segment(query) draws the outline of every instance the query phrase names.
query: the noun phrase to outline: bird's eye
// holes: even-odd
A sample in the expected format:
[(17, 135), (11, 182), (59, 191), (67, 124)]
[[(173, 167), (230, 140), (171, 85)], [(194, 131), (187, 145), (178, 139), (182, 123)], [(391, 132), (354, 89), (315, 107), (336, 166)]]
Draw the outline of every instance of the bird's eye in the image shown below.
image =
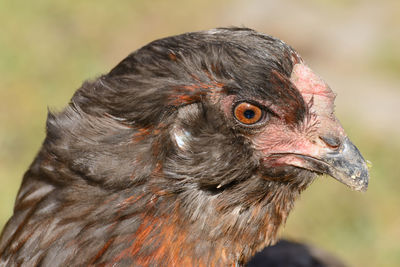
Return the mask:
[(247, 125), (251, 125), (256, 123), (260, 121), (262, 119), (263, 115), (263, 110), (257, 106), (253, 104), (245, 102), (239, 102), (234, 108), (233, 113), (236, 119), (240, 122)]

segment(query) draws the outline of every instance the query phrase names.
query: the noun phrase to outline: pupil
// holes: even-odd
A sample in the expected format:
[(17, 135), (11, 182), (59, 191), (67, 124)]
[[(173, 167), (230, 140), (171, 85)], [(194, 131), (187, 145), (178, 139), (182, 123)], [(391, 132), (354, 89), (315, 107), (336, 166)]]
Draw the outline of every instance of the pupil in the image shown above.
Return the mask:
[(245, 112), (244, 110), (244, 115), (247, 119), (251, 119), (255, 116), (255, 112), (252, 110), (246, 110)]

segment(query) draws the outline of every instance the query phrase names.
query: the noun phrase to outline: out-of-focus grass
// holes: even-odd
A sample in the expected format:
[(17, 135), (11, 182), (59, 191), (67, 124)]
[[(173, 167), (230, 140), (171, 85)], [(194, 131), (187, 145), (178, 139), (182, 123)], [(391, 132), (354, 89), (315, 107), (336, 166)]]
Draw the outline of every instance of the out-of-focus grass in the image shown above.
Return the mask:
[[(37, 152), (44, 137), (47, 108), (60, 109), (67, 104), (74, 91), (78, 88), (83, 80), (94, 77), (109, 70), (131, 51), (154, 39), (177, 33), (222, 26), (249, 24), (245, 21), (225, 20), (221, 15), (233, 1), (185, 1), (181, 0), (165, 1), (58, 1), (42, 0), (34, 1), (6, 1), (0, 1), (0, 167), (0, 230), (11, 214), (14, 201), (22, 176)], [(366, 158), (372, 162), (370, 187), (367, 193), (352, 192), (336, 181), (328, 177), (322, 177), (305, 192), (297, 203), (283, 232), (285, 236), (308, 242), (334, 252), (354, 266), (400, 266), (400, 198), (398, 192), (400, 185), (400, 164), (397, 163), (400, 151), (400, 140), (378, 135), (372, 130), (359, 128), (358, 119), (349, 115), (340, 117), (345, 129)], [(397, 73), (397, 49), (379, 49), (373, 56), (372, 66), (381, 66), (390, 73)], [(323, 1), (310, 0), (308, 4), (313, 3), (333, 5), (331, 0)], [(341, 1), (336, 9), (345, 8), (345, 1)], [(350, 1), (353, 7), (360, 1)]]
[(375, 48), (375, 52), (371, 61), (372, 65), (376, 71), (381, 72), (388, 73), (398, 78), (400, 71), (400, 52), (399, 47), (400, 43), (398, 39), (393, 36), (393, 38), (386, 40), (382, 41), (379, 46)]

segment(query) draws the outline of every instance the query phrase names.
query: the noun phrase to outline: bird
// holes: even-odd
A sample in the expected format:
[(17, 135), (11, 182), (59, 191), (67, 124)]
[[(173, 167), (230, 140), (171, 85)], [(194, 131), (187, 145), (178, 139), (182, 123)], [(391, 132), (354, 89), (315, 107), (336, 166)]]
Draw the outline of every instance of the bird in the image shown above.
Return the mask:
[(130, 54), (106, 74), (85, 82), (74, 94), (66, 108), (58, 112), (49, 112), (46, 124), (46, 137), (36, 157), (24, 175), (15, 203), (14, 212), (2, 232), (0, 240), (0, 266), (244, 266), (256, 252), (276, 242), (278, 229), (284, 224), (297, 198), (319, 175), (327, 174), (356, 191), (366, 191), (369, 175), (366, 163), (356, 146), (351, 142), (334, 113), (335, 95), (327, 83), (314, 72), (294, 49), (277, 38), (244, 27), (229, 27), (186, 33), (153, 41)]

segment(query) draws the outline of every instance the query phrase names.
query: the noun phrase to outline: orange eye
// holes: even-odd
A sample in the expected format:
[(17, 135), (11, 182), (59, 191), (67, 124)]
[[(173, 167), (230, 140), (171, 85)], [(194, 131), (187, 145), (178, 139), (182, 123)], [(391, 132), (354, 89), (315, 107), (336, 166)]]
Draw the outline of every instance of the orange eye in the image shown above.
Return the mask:
[(246, 102), (242, 102), (238, 104), (235, 107), (233, 112), (236, 119), (240, 122), (247, 125), (255, 124), (255, 123), (259, 122), (262, 117), (263, 113), (263, 111), (257, 106)]

